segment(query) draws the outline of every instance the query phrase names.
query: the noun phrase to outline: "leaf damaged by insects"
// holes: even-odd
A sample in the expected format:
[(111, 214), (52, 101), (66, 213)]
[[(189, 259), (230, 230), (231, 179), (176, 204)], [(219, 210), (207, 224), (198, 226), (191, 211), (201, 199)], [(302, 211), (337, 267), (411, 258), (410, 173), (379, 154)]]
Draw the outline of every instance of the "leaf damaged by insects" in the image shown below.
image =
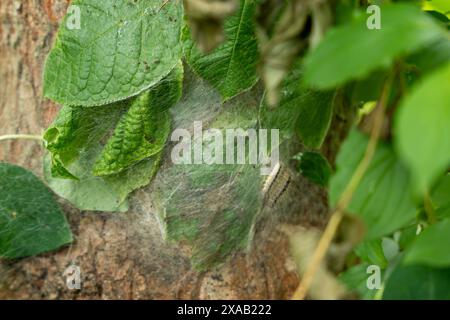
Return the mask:
[(105, 176), (118, 173), (138, 162), (159, 153), (164, 147), (171, 129), (171, 122), (170, 115), (167, 110), (179, 100), (181, 96), (181, 89), (183, 73), (183, 68), (181, 62), (166, 78), (157, 85), (148, 91), (143, 93), (133, 100), (130, 107), (120, 120), (112, 136), (108, 141), (101, 155), (94, 166), (93, 174), (97, 176)]

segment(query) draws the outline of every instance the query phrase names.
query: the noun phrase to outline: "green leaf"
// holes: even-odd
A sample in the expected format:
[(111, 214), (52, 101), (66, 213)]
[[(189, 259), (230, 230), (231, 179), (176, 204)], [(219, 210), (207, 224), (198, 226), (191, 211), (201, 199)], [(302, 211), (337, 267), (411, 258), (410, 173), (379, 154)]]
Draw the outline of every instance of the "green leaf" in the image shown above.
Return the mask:
[(450, 3), (446, 0), (426, 0), (428, 1), (424, 2), (424, 6), (426, 10), (431, 9), (435, 10), (443, 14), (445, 14), (449, 15), (450, 13)]
[(255, 27), (254, 18), (256, 6), (256, 0), (240, 0), (240, 9), (232, 16), (226, 19), (224, 27), (226, 41), (209, 54), (202, 54), (195, 44), (192, 40), (187, 27), (184, 30), (183, 34), (185, 55), (189, 64), (197, 74), (212, 84), (221, 94), (223, 100), (227, 100), (251, 88), (258, 80), (256, 66), (258, 62), (258, 51), (255, 33)]
[(394, 60), (399, 56), (413, 52), (444, 36), (444, 30), (429, 17), (414, 6), (403, 4), (392, 4), (381, 7), (381, 30), (369, 30), (366, 24), (367, 15), (363, 15), (346, 25), (336, 27), (328, 32), (320, 44), (306, 58), (305, 80), (312, 86), (323, 89), (333, 88), (350, 80), (365, 78), (371, 72), (377, 69), (390, 67)]
[[(347, 209), (350, 213), (360, 216), (364, 221), (368, 231), (367, 238), (371, 239), (386, 235), (400, 228), (405, 226), (415, 218), (416, 210), (411, 194), (409, 173), (398, 159), (390, 146), (386, 144), (380, 143), (377, 149), (369, 167), (355, 192)], [(337, 169), (330, 181), (330, 202), (334, 207), (364, 155), (369, 138), (356, 130), (352, 130), (340, 149), (337, 159)]]
[(450, 173), (447, 173), (438, 181), (436, 185), (433, 189), (431, 196), (433, 205), (435, 208), (436, 215), (440, 218), (450, 218)]
[(401, 234), (399, 239), (398, 241), (399, 249), (404, 250), (410, 246), (412, 242), (416, 239), (418, 227), (416, 223), (412, 225), (407, 227), (402, 230), (401, 229)]
[(374, 239), (370, 240), (364, 241), (355, 248), (355, 252), (357, 256), (361, 258), (361, 260), (370, 264), (376, 265), (383, 269), (386, 268), (388, 263), (384, 255), (382, 244), (382, 239)]
[(95, 161), (101, 153), (102, 147), (99, 143), (82, 151), (77, 159), (67, 167), (80, 178), (77, 180), (54, 178), (51, 173), (51, 161), (48, 155), (44, 161), (44, 168), (45, 178), (50, 188), (61, 197), (66, 199), (79, 209), (84, 210), (116, 212), (124, 212), (128, 210), (128, 202), (126, 201), (128, 194), (136, 189), (147, 185), (155, 174), (159, 164), (160, 158), (160, 154), (144, 160), (117, 174), (104, 177), (97, 177), (92, 175), (92, 169)]
[(71, 29), (67, 27), (67, 16), (63, 21), (55, 44), (47, 59), (44, 77), (44, 96), (62, 104), (87, 106), (102, 105), (121, 100), (136, 95), (157, 83), (176, 66), (182, 55), (180, 40), (183, 11), (181, 1), (140, 0), (136, 1), (120, 0), (76, 0), (71, 4), (80, 7), (81, 29)]
[(108, 141), (100, 157), (94, 167), (94, 175), (101, 176), (118, 173), (132, 165), (144, 159), (159, 153), (164, 147), (171, 129), (171, 120), (167, 110), (179, 100), (181, 96), (183, 71), (182, 65), (180, 63), (163, 81), (152, 88), (148, 91), (143, 93), (133, 100), (129, 109), (119, 122), (112, 137)]
[[(181, 93), (182, 68), (178, 67), (159, 84), (137, 98), (122, 102), (95, 108), (83, 107), (63, 107), (58, 118), (45, 135), (47, 146), (51, 153), (52, 160), (46, 158), (45, 167), (45, 175), (50, 187), (62, 197), (67, 199), (81, 210), (114, 211), (126, 211), (128, 207), (126, 200), (127, 195), (136, 189), (149, 183), (159, 167), (161, 152), (170, 130), (170, 116), (167, 109), (178, 100)], [(130, 129), (143, 128), (145, 137), (152, 141), (153, 146), (146, 140), (145, 146), (149, 146), (150, 151), (142, 149), (141, 158), (137, 157), (131, 158), (124, 157), (110, 158), (123, 166), (120, 167), (106, 167), (103, 172), (109, 170), (107, 176), (97, 177), (93, 175), (94, 167), (109, 149), (101, 144), (105, 141), (110, 144), (115, 137), (108, 139), (112, 130), (117, 125), (115, 132), (120, 132), (121, 125), (130, 113), (135, 113), (138, 120)], [(58, 162), (58, 166), (71, 173), (78, 180), (67, 180), (63, 174), (55, 175), (55, 158)], [(144, 108), (143, 112), (147, 117), (140, 117), (139, 108)], [(149, 114), (150, 101), (154, 109)], [(132, 130), (126, 133), (132, 135)]]
[(450, 62), (450, 39), (440, 39), (407, 58), (406, 62), (413, 65), (418, 68), (421, 74), (428, 72), (433, 71), (437, 68)]
[(300, 62), (294, 68), (284, 81), (282, 89), (280, 102), (276, 109), (271, 109), (266, 105), (263, 106), (261, 114), (263, 126), (273, 128), (279, 128), (284, 138), (291, 138), (293, 131), (298, 135), (306, 146), (312, 148), (320, 148), (327, 134), (331, 121), (333, 110), (333, 92), (316, 91), (307, 88), (300, 83), (303, 76)]
[(31, 256), (57, 249), (73, 240), (70, 228), (64, 215), (60, 209), (52, 194), (40, 180), (30, 172), (20, 167), (5, 163), (0, 163), (0, 257), (10, 259)]
[(301, 153), (294, 157), (295, 159), (300, 161), (299, 167), (300, 173), (314, 183), (324, 187), (328, 185), (328, 181), (332, 172), (331, 168), (327, 160), (321, 154), (314, 152), (304, 152), (306, 153)]
[(60, 111), (55, 121), (47, 130), (44, 135), (47, 149), (51, 152), (52, 158), (52, 176), (56, 178), (64, 178), (79, 179), (73, 174), (67, 168), (79, 155), (82, 150), (104, 139), (115, 125), (124, 112), (129, 108), (129, 101), (125, 101), (96, 108), (82, 107), (63, 107)]
[(449, 252), (450, 236), (450, 220), (446, 219), (436, 224), (430, 226), (420, 233), (405, 254), (404, 261), (405, 264), (417, 264), (426, 265), (434, 267), (450, 267), (450, 256)]
[(422, 266), (405, 266), (399, 265), (393, 272), (388, 279), (385, 288), (383, 296), (383, 300), (446, 300), (450, 299), (450, 268), (442, 269), (438, 269)]
[(422, 192), (428, 188), (437, 177), (447, 169), (450, 163), (450, 103), (450, 92), (448, 88), (448, 81), (450, 77), (450, 63), (444, 67), (428, 76), (414, 88), (410, 95), (406, 96), (402, 102), (396, 117), (395, 128), (395, 142), (399, 154), (412, 171), (416, 191)]

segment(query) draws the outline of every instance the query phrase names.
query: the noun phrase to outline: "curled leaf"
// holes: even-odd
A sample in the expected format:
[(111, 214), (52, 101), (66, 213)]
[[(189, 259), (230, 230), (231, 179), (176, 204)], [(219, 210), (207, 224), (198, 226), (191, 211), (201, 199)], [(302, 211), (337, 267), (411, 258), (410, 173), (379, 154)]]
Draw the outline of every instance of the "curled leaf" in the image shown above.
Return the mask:
[(226, 18), (234, 13), (237, 7), (236, 0), (184, 0), (184, 4), (185, 10), (192, 36), (192, 37), (202, 52), (206, 53), (211, 51), (219, 45), (224, 39), (224, 21)]

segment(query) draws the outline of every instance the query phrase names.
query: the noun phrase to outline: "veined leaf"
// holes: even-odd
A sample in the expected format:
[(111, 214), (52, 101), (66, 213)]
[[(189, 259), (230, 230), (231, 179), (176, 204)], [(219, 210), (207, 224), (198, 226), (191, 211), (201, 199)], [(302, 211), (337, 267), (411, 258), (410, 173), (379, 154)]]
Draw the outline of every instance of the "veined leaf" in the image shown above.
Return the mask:
[(66, 219), (59, 207), (52, 194), (46, 187), (35, 175), (21, 167), (5, 163), (0, 163), (0, 257), (10, 259), (30, 256), (57, 249), (63, 245), (72, 242), (72, 235)]
[(71, 3), (80, 9), (81, 29), (69, 29), (67, 22), (70, 17), (66, 17), (62, 24), (55, 44), (47, 60), (44, 77), (44, 96), (66, 105), (85, 106), (102, 105), (121, 100), (134, 96), (156, 84), (176, 66), (182, 55), (180, 40), (182, 20), (182, 4), (180, 0), (163, 1), (157, 0), (139, 0), (135, 1), (121, 0), (76, 0)]
[(104, 138), (115, 125), (122, 115), (129, 107), (129, 102), (125, 101), (97, 108), (81, 107), (63, 107), (60, 111), (55, 121), (47, 130), (44, 135), (47, 149), (51, 152), (52, 162), (51, 171), (54, 178), (62, 178), (79, 179), (73, 174), (67, 168), (79, 155), (82, 150), (91, 146)]
[(170, 116), (167, 110), (179, 100), (181, 96), (182, 77), (183, 71), (181, 64), (175, 68), (167, 78), (147, 92), (141, 94), (131, 103), (131, 107), (119, 122), (112, 137), (109, 140), (94, 167), (94, 175), (99, 176), (103, 176), (118, 173), (130, 166), (144, 159), (159, 153), (163, 148), (170, 132), (171, 126)]
[[(180, 64), (163, 80), (159, 84), (140, 96), (134, 99), (95, 108), (83, 107), (63, 107), (58, 118), (45, 135), (47, 146), (52, 156), (52, 161), (45, 159), (45, 175), (49, 185), (58, 195), (67, 199), (81, 210), (114, 211), (126, 211), (128, 206), (126, 198), (129, 193), (138, 188), (148, 184), (158, 168), (161, 156), (161, 152), (170, 129), (170, 116), (167, 111), (179, 98), (181, 94), (182, 76), (182, 67)], [(106, 167), (103, 172), (108, 172), (107, 176), (97, 177), (92, 174), (95, 165), (102, 160), (101, 156), (108, 151), (108, 145), (104, 148), (102, 144), (116, 127), (116, 134), (126, 127), (124, 121), (131, 112), (136, 118), (136, 122), (131, 129), (141, 133), (147, 139), (143, 145), (150, 149), (138, 148), (140, 157), (122, 157), (113, 158), (113, 164), (118, 163), (124, 166), (116, 167)], [(55, 175), (55, 158), (58, 162), (58, 170), (63, 169), (79, 180), (67, 180), (64, 174)], [(116, 136), (109, 139), (109, 145), (114, 139), (119, 140)]]
[(381, 68), (388, 68), (397, 57), (401, 55), (411, 53), (440, 38), (445, 39), (445, 31), (429, 16), (414, 6), (403, 4), (391, 4), (381, 7), (381, 29), (370, 30), (366, 25), (367, 15), (363, 15), (346, 25), (339, 26), (329, 31), (319, 45), (306, 58), (305, 80), (312, 86), (324, 89), (332, 88), (351, 80), (364, 78), (372, 71)]
[(252, 87), (256, 82), (258, 78), (256, 68), (258, 57), (257, 40), (256, 42), (254, 17), (256, 6), (256, 0), (240, 0), (240, 8), (237, 13), (226, 19), (224, 27), (226, 41), (209, 54), (202, 54), (190, 37), (188, 28), (185, 28), (183, 33), (185, 54), (188, 62), (195, 72), (214, 86), (221, 94), (223, 100), (227, 100)]
[[(406, 225), (414, 219), (416, 210), (411, 194), (409, 173), (398, 159), (390, 146), (380, 143), (368, 169), (353, 196), (352, 200), (347, 209), (350, 213), (360, 216), (364, 221), (368, 231), (367, 238), (371, 239), (386, 235)], [(330, 202), (334, 207), (364, 155), (368, 141), (368, 137), (353, 129), (343, 144), (337, 158), (337, 169), (330, 181)]]
[(395, 123), (395, 142), (399, 154), (410, 168), (414, 178), (416, 192), (422, 192), (428, 188), (437, 177), (447, 169), (450, 163), (450, 94), (448, 87), (450, 76), (450, 63), (444, 67), (431, 74), (413, 89), (410, 95), (406, 96), (402, 102)]

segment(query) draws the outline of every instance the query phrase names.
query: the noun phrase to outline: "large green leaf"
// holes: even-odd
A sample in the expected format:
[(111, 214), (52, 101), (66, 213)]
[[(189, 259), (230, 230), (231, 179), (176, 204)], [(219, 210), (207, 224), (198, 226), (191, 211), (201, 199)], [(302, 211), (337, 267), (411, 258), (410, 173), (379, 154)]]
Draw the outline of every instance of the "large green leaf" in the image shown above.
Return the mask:
[[(159, 163), (159, 154), (130, 166), (119, 173), (103, 177), (97, 177), (93, 175), (94, 165), (102, 153), (103, 145), (98, 141), (105, 141), (129, 106), (129, 104), (120, 102), (115, 104), (98, 107), (94, 109), (87, 107), (63, 107), (58, 117), (45, 135), (50, 153), (44, 161), (44, 169), (46, 181), (52, 190), (60, 196), (68, 200), (78, 208), (82, 210), (113, 211), (126, 211), (128, 207), (126, 200), (127, 195), (134, 190), (149, 183)], [(68, 179), (63, 175), (55, 174), (55, 157), (58, 161), (57, 166), (62, 168), (76, 179)]]
[[(369, 167), (354, 194), (352, 200), (347, 209), (350, 213), (360, 216), (363, 220), (368, 230), (367, 238), (376, 238), (390, 233), (406, 225), (414, 219), (416, 210), (411, 194), (409, 173), (397, 158), (390, 145), (381, 143), (378, 147)], [(337, 158), (337, 169), (330, 181), (330, 202), (334, 207), (364, 155), (368, 141), (368, 137), (353, 129), (342, 146)]]
[(450, 164), (450, 125), (450, 90), (448, 90), (448, 84), (450, 77), (450, 63), (430, 75), (414, 88), (410, 95), (406, 96), (401, 105), (397, 115), (395, 126), (395, 140), (397, 149), (400, 155), (412, 171), (414, 179), (416, 190), (423, 191), (427, 189), (435, 179), (447, 169)]
[(0, 257), (9, 259), (30, 256), (56, 249), (65, 244), (72, 242), (72, 235), (66, 219), (55, 200), (53, 195), (37, 177), (23, 168), (5, 163), (0, 163)]
[(403, 266), (399, 265), (388, 278), (384, 291), (383, 298), (385, 300), (446, 300), (450, 299), (450, 268), (442, 269), (438, 269), (422, 266)]
[(254, 17), (256, 6), (256, 0), (240, 0), (240, 8), (237, 13), (227, 19), (224, 26), (226, 41), (211, 53), (207, 54), (202, 54), (190, 37), (188, 28), (184, 29), (184, 49), (187, 60), (190, 65), (196, 73), (209, 82), (221, 93), (223, 100), (227, 100), (252, 87), (256, 82), (258, 78), (256, 68), (258, 61), (258, 53), (255, 29)]
[(420, 233), (405, 254), (404, 261), (407, 264), (423, 264), (435, 267), (450, 267), (450, 253), (449, 249), (450, 239), (450, 220), (446, 219), (425, 229), (425, 230)]
[(69, 29), (66, 25), (67, 18), (63, 21), (55, 44), (47, 60), (44, 78), (44, 95), (62, 104), (90, 106), (107, 104), (133, 96), (154, 85), (170, 72), (180, 59), (182, 54), (180, 42), (182, 19), (182, 5), (180, 0), (175, 0), (163, 2), (159, 0), (138, 0), (134, 1), (122, 0), (75, 0), (71, 4), (80, 7), (81, 29)]
[(366, 25), (367, 15), (363, 15), (346, 25), (339, 26), (329, 31), (319, 45), (306, 58), (305, 80), (311, 85), (322, 89), (335, 87), (350, 80), (363, 78), (376, 69), (389, 67), (398, 56), (410, 53), (444, 36), (444, 30), (429, 17), (414, 6), (403, 4), (392, 4), (381, 7), (381, 30), (370, 30)]
[(72, 202), (76, 206), (83, 210), (114, 211), (125, 211), (127, 207), (126, 197), (132, 191), (149, 183), (159, 165), (162, 150), (170, 132), (170, 115), (168, 109), (177, 102), (181, 95), (183, 69), (180, 62), (173, 71), (158, 84), (135, 98), (95, 108), (85, 107), (63, 107), (58, 117), (44, 135), (52, 160), (46, 159), (45, 166), (46, 178), (50, 186), (56, 193)]

